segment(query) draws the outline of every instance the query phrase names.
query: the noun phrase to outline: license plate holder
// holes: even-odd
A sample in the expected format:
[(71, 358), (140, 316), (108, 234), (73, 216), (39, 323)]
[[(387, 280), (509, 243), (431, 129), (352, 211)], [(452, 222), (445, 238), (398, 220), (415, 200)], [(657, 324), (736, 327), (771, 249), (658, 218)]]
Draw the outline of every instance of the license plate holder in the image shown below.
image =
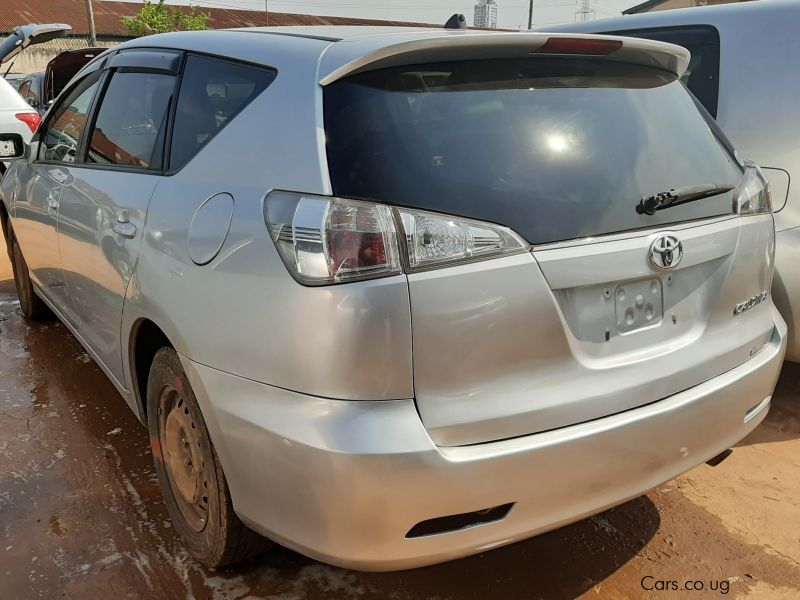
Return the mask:
[(15, 145), (13, 140), (0, 140), (0, 157), (7, 157), (16, 155), (16, 150)]
[(657, 277), (618, 285), (614, 292), (617, 329), (620, 333), (627, 333), (659, 323), (663, 317), (663, 295), (662, 282)]

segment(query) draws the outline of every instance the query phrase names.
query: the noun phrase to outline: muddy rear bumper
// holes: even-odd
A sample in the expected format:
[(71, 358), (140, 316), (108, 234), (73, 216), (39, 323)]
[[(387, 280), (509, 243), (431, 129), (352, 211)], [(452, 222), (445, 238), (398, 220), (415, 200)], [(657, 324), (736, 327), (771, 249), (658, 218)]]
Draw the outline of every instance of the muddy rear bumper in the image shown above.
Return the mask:
[[(700, 385), (647, 406), (578, 425), (514, 439), (470, 446), (443, 448), (434, 446), (421, 423), (412, 400), (384, 401), (339, 401), (306, 396), (243, 379), (183, 359), (223, 464), (238, 515), (254, 529), (311, 557), (342, 566), (367, 570), (403, 569), (444, 561), (517, 541), (580, 519), (631, 499), (703, 462), (744, 438), (764, 418), (785, 354), (786, 326), (776, 312), (776, 327), (771, 342), (745, 364)], [(510, 503), (514, 505), (502, 520), (451, 532), (408, 539), (407, 534), (419, 522), (450, 515), (477, 511)]]

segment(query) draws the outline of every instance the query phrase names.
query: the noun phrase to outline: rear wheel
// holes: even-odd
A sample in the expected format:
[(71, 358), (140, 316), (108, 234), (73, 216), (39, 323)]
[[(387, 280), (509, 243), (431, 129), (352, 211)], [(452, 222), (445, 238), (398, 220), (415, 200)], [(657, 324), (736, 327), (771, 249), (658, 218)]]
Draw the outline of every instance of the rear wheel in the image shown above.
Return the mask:
[(22, 312), (25, 318), (31, 320), (46, 320), (53, 317), (52, 311), (36, 293), (33, 287), (28, 267), (12, 229), (9, 224), (7, 234), (10, 244), (10, 254), (15, 284)]
[(258, 554), (270, 545), (269, 541), (247, 528), (234, 513), (229, 490), (217, 456), (211, 441), (196, 399), (176, 352), (171, 348), (162, 348), (155, 355), (149, 375), (147, 390), (147, 405), (148, 424), (155, 465), (164, 498), (173, 523), (192, 556), (207, 566), (216, 567), (240, 561)]

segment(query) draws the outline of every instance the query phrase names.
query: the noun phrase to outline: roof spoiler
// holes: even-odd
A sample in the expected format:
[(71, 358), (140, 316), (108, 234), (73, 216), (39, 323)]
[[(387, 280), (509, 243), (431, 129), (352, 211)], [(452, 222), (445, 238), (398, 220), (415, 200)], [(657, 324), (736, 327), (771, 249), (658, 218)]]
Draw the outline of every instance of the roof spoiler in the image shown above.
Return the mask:
[[(345, 77), (361, 72), (418, 63), (476, 59), (517, 58), (535, 55), (583, 56), (601, 56), (608, 61), (649, 66), (671, 72), (681, 78), (689, 64), (690, 54), (688, 50), (676, 45), (644, 39), (615, 36), (582, 34), (547, 34), (535, 32), (514, 32), (492, 33), (466, 31), (462, 33), (449, 32), (440, 36), (423, 37), (382, 47), (374, 51), (354, 59), (322, 76), (320, 84), (325, 86)], [(578, 52), (573, 49), (581, 46), (585, 47)]]

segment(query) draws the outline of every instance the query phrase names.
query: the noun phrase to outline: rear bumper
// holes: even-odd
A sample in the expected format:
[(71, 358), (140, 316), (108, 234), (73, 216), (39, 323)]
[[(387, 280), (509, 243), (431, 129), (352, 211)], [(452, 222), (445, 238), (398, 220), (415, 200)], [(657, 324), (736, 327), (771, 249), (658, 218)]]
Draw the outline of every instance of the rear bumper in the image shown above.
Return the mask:
[[(765, 416), (785, 353), (786, 326), (775, 310), (776, 328), (770, 343), (745, 364), (700, 385), (650, 405), (575, 426), (509, 440), (464, 447), (443, 448), (433, 445), (418, 417), (413, 400), (381, 401), (338, 401), (306, 396), (243, 379), (183, 359), (223, 464), (237, 513), (247, 524), (271, 538), (319, 560), (346, 567), (368, 570), (404, 569), (444, 561), (517, 541), (580, 519), (631, 499), (703, 462), (744, 438)], [(515, 504), (503, 520), (448, 533), (408, 539), (405, 534), (420, 521), (508, 504)]]

